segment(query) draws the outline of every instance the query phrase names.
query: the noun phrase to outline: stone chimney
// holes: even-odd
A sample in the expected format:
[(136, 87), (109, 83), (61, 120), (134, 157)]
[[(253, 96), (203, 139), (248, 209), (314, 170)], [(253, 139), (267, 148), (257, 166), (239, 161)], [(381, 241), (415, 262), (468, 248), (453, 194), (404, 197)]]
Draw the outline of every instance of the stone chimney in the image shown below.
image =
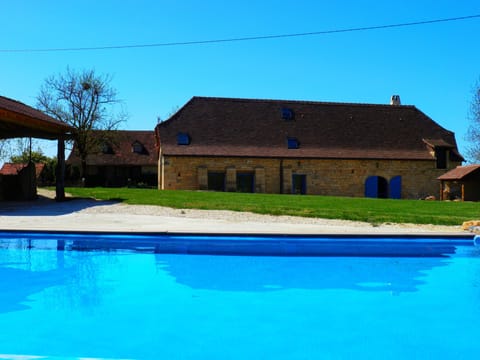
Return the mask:
[(390, 105), (394, 105), (396, 106), (401, 105), (400, 96), (398, 95), (393, 95), (391, 96)]

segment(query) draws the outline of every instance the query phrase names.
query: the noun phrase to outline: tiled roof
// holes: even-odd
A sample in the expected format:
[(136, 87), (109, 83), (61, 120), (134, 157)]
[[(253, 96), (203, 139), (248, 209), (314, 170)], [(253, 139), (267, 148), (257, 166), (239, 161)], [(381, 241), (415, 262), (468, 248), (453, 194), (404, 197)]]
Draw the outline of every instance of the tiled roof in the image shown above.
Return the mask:
[[(156, 131), (162, 154), (171, 155), (273, 157), (295, 158), (402, 159), (433, 160), (429, 145), (451, 147), (455, 152), (457, 147), (453, 133), (445, 129), (413, 106), (337, 103), (279, 100), (265, 100), (194, 97), (182, 108), (168, 120), (158, 125)], [(189, 134), (190, 145), (177, 145), (177, 133)], [(287, 138), (296, 138), (300, 144), (298, 149), (287, 149)]]
[[(94, 147), (94, 151), (87, 157), (87, 165), (100, 166), (114, 165), (121, 166), (131, 165), (144, 166), (157, 166), (158, 157), (155, 142), (154, 131), (132, 131), (118, 130), (109, 132), (108, 136), (109, 140), (105, 142), (99, 141)], [(78, 157), (74, 148), (68, 157), (67, 164), (80, 164), (80, 158)], [(143, 150), (139, 153), (133, 151), (133, 145), (137, 143), (143, 146)], [(103, 152), (103, 145), (110, 145), (110, 151)], [(93, 136), (99, 136), (100, 132), (93, 132)]]
[[(29, 164), (19, 163), (5, 163), (0, 170), (0, 175), (16, 175), (28, 165)], [(43, 163), (36, 163), (35, 166), (36, 173), (36, 177), (39, 177), (45, 166), (45, 164)]]
[(480, 165), (468, 165), (464, 166), (458, 166), (437, 178), (439, 179), (437, 180), (461, 180), (470, 175), (473, 173), (477, 173), (477, 170), (480, 174)]

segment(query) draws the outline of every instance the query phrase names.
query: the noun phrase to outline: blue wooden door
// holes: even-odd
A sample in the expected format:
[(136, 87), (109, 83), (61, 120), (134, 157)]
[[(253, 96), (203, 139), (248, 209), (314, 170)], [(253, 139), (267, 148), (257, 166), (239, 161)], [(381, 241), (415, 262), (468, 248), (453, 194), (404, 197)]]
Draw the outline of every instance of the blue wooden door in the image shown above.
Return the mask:
[(368, 177), (365, 183), (365, 197), (376, 198), (378, 197), (378, 177), (376, 176), (372, 176)]
[(390, 198), (395, 199), (401, 199), (401, 193), (402, 181), (401, 176), (394, 176), (390, 181), (390, 187), (389, 185), (390, 191)]

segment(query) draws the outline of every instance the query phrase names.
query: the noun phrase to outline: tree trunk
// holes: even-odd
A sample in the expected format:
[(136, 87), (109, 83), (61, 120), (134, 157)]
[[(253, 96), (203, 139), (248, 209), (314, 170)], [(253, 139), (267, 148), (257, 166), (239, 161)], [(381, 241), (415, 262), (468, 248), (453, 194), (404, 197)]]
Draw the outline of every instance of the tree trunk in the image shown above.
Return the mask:
[(81, 157), (81, 168), (80, 175), (83, 187), (84, 186), (85, 186), (86, 181), (87, 169), (87, 165), (86, 158)]

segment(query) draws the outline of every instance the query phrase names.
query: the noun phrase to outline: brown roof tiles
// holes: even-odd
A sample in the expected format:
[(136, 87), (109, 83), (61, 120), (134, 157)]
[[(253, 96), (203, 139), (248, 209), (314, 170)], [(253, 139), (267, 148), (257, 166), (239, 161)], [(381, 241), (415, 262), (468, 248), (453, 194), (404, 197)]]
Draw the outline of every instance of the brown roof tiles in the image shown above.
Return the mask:
[[(156, 166), (158, 159), (158, 151), (156, 148), (154, 131), (134, 131), (118, 130), (109, 132), (108, 137), (109, 140), (105, 142), (99, 141), (94, 147), (96, 148), (89, 155), (87, 159), (87, 165), (100, 166), (114, 165), (123, 166), (129, 165), (146, 166)], [(80, 159), (75, 150), (75, 146), (67, 160), (67, 164), (80, 164)], [(93, 132), (93, 136), (99, 136), (100, 132)], [(105, 144), (110, 149), (104, 149)], [(138, 153), (133, 150), (140, 150)]]
[[(28, 164), (22, 163), (4, 163), (1, 169), (0, 170), (0, 175), (16, 175), (22, 171), (22, 170), (28, 166)], [(43, 163), (35, 163), (36, 177), (38, 178), (46, 165)]]
[[(168, 120), (156, 126), (156, 133), (163, 155), (222, 156), (305, 158), (341, 158), (398, 159), (433, 160), (428, 145), (457, 148), (454, 134), (439, 125), (414, 106), (400, 106), (280, 100), (266, 100), (194, 97)], [(177, 133), (186, 133), (190, 138), (190, 145), (177, 145)], [(287, 140), (290, 136), (299, 140), (299, 149), (287, 149)]]

